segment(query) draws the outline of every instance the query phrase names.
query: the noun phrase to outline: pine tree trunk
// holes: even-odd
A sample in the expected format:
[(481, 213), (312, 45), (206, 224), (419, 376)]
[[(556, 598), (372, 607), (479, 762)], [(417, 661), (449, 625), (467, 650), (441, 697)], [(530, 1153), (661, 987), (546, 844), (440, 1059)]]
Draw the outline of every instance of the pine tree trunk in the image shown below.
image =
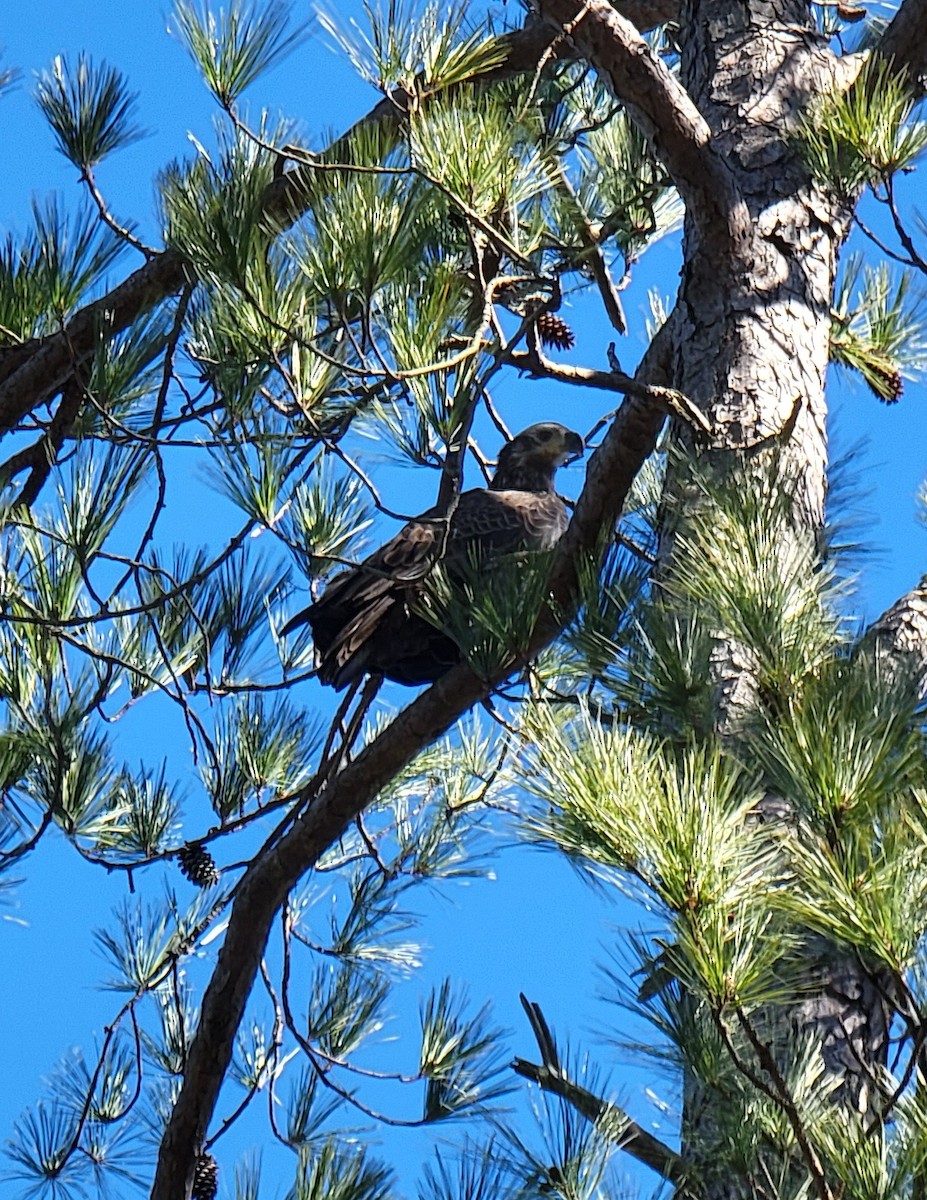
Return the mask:
[(810, 181), (788, 136), (809, 97), (831, 85), (836, 63), (815, 32), (804, 3), (719, 2), (685, 4), (682, 28), (682, 80), (712, 129), (714, 143), (749, 214), (739, 244), (719, 245), (700, 214), (688, 213), (675, 362), (676, 384), (712, 415), (717, 453), (733, 450), (738, 455), (780, 445), (803, 497), (809, 522), (821, 522), (825, 488), (826, 448), (824, 381), (828, 358), (830, 314), (837, 251), (846, 231), (848, 213)]
[[(759, 0), (687, 0), (681, 15), (682, 80), (712, 130), (713, 142), (733, 177), (733, 190), (750, 214), (737, 240), (714, 237), (712, 223), (689, 207), (684, 244), (684, 264), (674, 328), (674, 384), (708, 413), (716, 432), (700, 459), (721, 474), (732, 464), (762, 467), (774, 453), (795, 489), (798, 521), (820, 530), (825, 499), (827, 454), (824, 387), (828, 356), (831, 301), (838, 250), (848, 228), (848, 210), (809, 179), (789, 134), (810, 97), (833, 85), (839, 65), (815, 30), (806, 5), (797, 0), (774, 4)], [(872, 1102), (872, 1068), (885, 1060), (888, 1012), (879, 988), (854, 957), (810, 940), (807, 946), (809, 991), (794, 1007), (769, 1018), (763, 1034), (779, 1057), (796, 1034), (813, 1034), (837, 1102), (863, 1113)], [(685, 1087), (684, 1138), (696, 1147), (705, 1200), (769, 1196), (769, 1188), (723, 1171), (710, 1179), (712, 1097), (692, 1078)], [(719, 646), (719, 719), (722, 724), (752, 695), (752, 683), (735, 644)], [(667, 488), (684, 495), (684, 481), (670, 477)]]

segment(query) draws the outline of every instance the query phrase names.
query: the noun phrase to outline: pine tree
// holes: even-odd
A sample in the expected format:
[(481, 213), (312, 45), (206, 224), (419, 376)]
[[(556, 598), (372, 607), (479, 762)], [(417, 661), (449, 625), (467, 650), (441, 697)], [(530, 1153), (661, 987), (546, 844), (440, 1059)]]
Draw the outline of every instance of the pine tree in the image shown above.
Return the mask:
[[(31, 1194), (66, 1195), (138, 1178), (156, 1200), (259, 1190), (253, 1165), (222, 1175), (223, 1138), (241, 1114), (269, 1096), (269, 1134), (293, 1151), (293, 1195), (371, 1200), (393, 1194), (391, 1170), (345, 1126), (377, 1114), (367, 1083), (419, 1091), (423, 1127), (466, 1115), (481, 1132), (423, 1168), (422, 1196), (591, 1196), (614, 1191), (617, 1165), (630, 1154), (685, 1197), (864, 1199), (927, 1195), (923, 935), (927, 927), (927, 790), (922, 729), (927, 655), (927, 581), (864, 630), (853, 623), (844, 553), (828, 504), (826, 371), (838, 363), (891, 404), (925, 356), (916, 292), (927, 272), (924, 225), (909, 201), (927, 131), (916, 115), (927, 75), (927, 4), (905, 0), (888, 23), (849, 4), (535, 0), (524, 13), (467, 5), (367, 6), (369, 28), (318, 18), (381, 98), (362, 121), (328, 144), (305, 145), (287, 123), (250, 119), (243, 99), (284, 56), (314, 53), (284, 2), (176, 3), (171, 21), (219, 108), (214, 143), (159, 171), (160, 244), (111, 211), (95, 172), (138, 136), (133, 95), (121, 73), (86, 56), (56, 60), (34, 89), (61, 152), (78, 171), (85, 204), (36, 203), (32, 233), (6, 241), (0, 266), (0, 431), (2, 435), (2, 859), (19, 870), (52, 829), (100, 869), (125, 872), (133, 888), (100, 944), (122, 999), (93, 1058), (71, 1057), (9, 1142), (10, 1172)], [(582, 870), (645, 899), (654, 927), (627, 945), (623, 995), (653, 1028), (648, 1052), (679, 1075), (684, 1102), (677, 1144), (650, 1135), (551, 1033), (569, 1020), (523, 1000), (539, 1059), (507, 1061), (490, 1013), (440, 985), (421, 1006), (418, 1062), (402, 1073), (371, 1070), (359, 1056), (382, 1025), (394, 979), (419, 965), (408, 910), (416, 886), (475, 873), (504, 806), (524, 837), (565, 852)], [(437, 570), (422, 612), (453, 634), (466, 660), (416, 697), (384, 700), (376, 678), (333, 699), (316, 685), (308, 632), (281, 633), (299, 597), (363, 554), (396, 513), (362, 461), (366, 436), (414, 467), (422, 504), (446, 509), (512, 423), (494, 387), (514, 374), (603, 394), (585, 483), (556, 553), (450, 590)], [(680, 226), (681, 283), (670, 308), (655, 299), (650, 343), (634, 373), (581, 364), (582, 322), (603, 313), (618, 340), (628, 331), (621, 295), (644, 251)], [(162, 516), (187, 483), (194, 455), (237, 523), (220, 546), (170, 545)], [(139, 708), (182, 728), (199, 791), (186, 799), (156, 740), (143, 768), (123, 759), (119, 719)], [(545, 1158), (496, 1102), (517, 1084), (549, 1103)], [(126, 1145), (137, 1136), (157, 1145), (157, 1163), (139, 1169)], [(245, 1098), (224, 1121), (216, 1105), (229, 1079)]]

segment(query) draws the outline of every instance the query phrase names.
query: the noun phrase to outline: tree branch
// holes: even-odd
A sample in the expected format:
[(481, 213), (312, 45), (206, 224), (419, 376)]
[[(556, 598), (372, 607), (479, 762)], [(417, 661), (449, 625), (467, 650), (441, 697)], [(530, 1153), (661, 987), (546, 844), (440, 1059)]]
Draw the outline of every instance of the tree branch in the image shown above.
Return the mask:
[[(408, 705), (393, 722), (334, 777), (281, 839), (257, 854), (240, 882), (215, 970), (204, 995), (198, 1029), (191, 1045), (182, 1086), (161, 1144), (151, 1200), (178, 1200), (189, 1195), (195, 1158), (202, 1145), (232, 1053), (235, 1035), (256, 975), (273, 919), (291, 889), (399, 771), (523, 663), (513, 663), (488, 679), (479, 678), (465, 663), (457, 666)], [(577, 604), (581, 558), (595, 552), (602, 528), (615, 521), (638, 471), (654, 448), (665, 416), (661, 410), (637, 397), (628, 397), (619, 409), (605, 439), (590, 461), (586, 483), (554, 562), (550, 579), (552, 609), (538, 622), (525, 662), (555, 637)], [(655, 338), (637, 373), (645, 378), (654, 372), (662, 381), (668, 322)]]
[[(80, 309), (59, 332), (0, 350), (0, 436), (13, 429), (24, 416), (59, 392), (77, 366), (93, 353), (100, 337), (113, 337), (184, 286), (194, 273), (178, 252), (169, 248), (156, 256), (104, 296)], [(302, 216), (306, 208), (306, 182), (314, 177), (318, 164), (335, 163), (345, 158), (351, 138), (360, 128), (374, 124), (398, 134), (410, 97), (398, 92), (382, 100), (324, 152), (283, 175), (267, 188), (264, 213), (282, 232)], [(547, 25), (535, 21), (498, 39), (506, 49), (503, 62), (482, 74), (463, 82), (468, 86), (484, 86), (521, 73), (536, 70), (542, 58), (553, 60), (573, 55), (567, 46), (551, 49), (558, 36)], [(678, 0), (623, 0), (622, 10), (644, 30), (669, 20), (678, 11)]]
[(605, 390), (636, 397), (654, 404), (666, 414), (681, 419), (700, 435), (707, 436), (712, 432), (712, 426), (705, 414), (687, 397), (676, 389), (645, 383), (620, 371), (603, 371), (572, 364), (556, 363), (546, 358), (539, 347), (524, 351), (512, 351), (506, 355), (506, 361), (535, 377), (548, 378), (573, 385)]
[(683, 1178), (683, 1164), (678, 1154), (637, 1124), (619, 1107), (603, 1100), (570, 1079), (564, 1074), (546, 1021), (538, 1005), (521, 995), (520, 999), (529, 1019), (542, 1059), (541, 1065), (517, 1057), (512, 1064), (513, 1071), (565, 1100), (590, 1121), (597, 1124), (630, 1155), (656, 1172), (669, 1182), (679, 1184)]
[(652, 51), (637, 29), (605, 0), (537, 0), (543, 18), (561, 29), (563, 37), (591, 64), (625, 106), (646, 137), (654, 153), (666, 167), (703, 235), (728, 245), (738, 242), (747, 234), (749, 218), (726, 163), (712, 148), (710, 127), (679, 80)]
[(29, 508), (34, 504), (51, 471), (64, 442), (80, 412), (85, 398), (85, 391), (82, 381), (76, 377), (72, 377), (63, 389), (58, 406), (47, 429), (40, 439), (31, 448), (31, 471), (19, 494), (17, 503)]
[(187, 276), (184, 261), (177, 251), (167, 249), (103, 297), (87, 305), (73, 316), (64, 328), (54, 334), (8, 349), (0, 363), (0, 435), (10, 431), (27, 414), (62, 389), (77, 367), (93, 353), (101, 336), (109, 337), (127, 328), (139, 317), (182, 288)]
[(893, 62), (896, 67), (907, 72), (919, 96), (923, 96), (927, 90), (925, 79), (927, 72), (927, 0), (903, 0), (902, 4), (877, 46), (877, 52), (884, 58)]
[(680, 6), (678, 0), (616, 0), (614, 8), (625, 18), (636, 26), (642, 33), (679, 18)]

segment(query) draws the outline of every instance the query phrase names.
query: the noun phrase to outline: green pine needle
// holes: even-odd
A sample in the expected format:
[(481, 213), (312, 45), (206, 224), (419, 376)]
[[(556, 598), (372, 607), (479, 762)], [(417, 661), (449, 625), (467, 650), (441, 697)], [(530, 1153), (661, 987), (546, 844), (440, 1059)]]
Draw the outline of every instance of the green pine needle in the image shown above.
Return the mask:
[(200, 70), (207, 85), (224, 107), (230, 107), (253, 82), (281, 61), (307, 39), (308, 30), (305, 24), (289, 30), (291, 6), (286, 0), (267, 0), (266, 4), (251, 0), (231, 0), (216, 13), (205, 0), (176, 0), (174, 11), (176, 32)]
[(433, 990), (421, 1009), (422, 1039), (419, 1072), (426, 1080), (424, 1116), (425, 1121), (438, 1121), (485, 1105), (506, 1090), (496, 1076), (501, 1066), (500, 1031), (489, 1025), (487, 1007), (469, 1019), (464, 1016), (465, 998), (452, 995), (450, 981), (445, 980), (439, 990)]
[(295, 792), (311, 772), (311, 761), (321, 742), (322, 730), (318, 719), (308, 719), (285, 697), (272, 698), (257, 694), (238, 698), (219, 709), (213, 737), (219, 761), (203, 764), (203, 779), (213, 807), (223, 821), (241, 815), (282, 794)]
[(73, 67), (64, 56), (55, 57), (51, 69), (40, 74), (36, 86), (36, 101), (54, 131), (60, 152), (82, 171), (88, 171), (115, 151), (140, 139), (145, 133), (131, 121), (138, 96), (128, 90), (126, 82), (119, 71), (104, 64), (97, 65), (82, 52)]
[(924, 319), (924, 293), (912, 291), (913, 277), (910, 271), (894, 272), (884, 263), (877, 267), (864, 267), (860, 255), (851, 255), (834, 300), (830, 340), (831, 361), (858, 373), (878, 398), (888, 402), (896, 402), (901, 396), (904, 376), (913, 377), (927, 366), (927, 324)]
[(378, 127), (363, 126), (353, 134), (341, 160), (352, 165), (343, 169), (319, 172), (305, 193), (311, 220), (290, 238), (290, 250), (303, 273), (309, 298), (332, 307), (345, 316), (356, 316), (358, 300), (365, 308), (386, 284), (408, 282), (410, 262), (418, 264), (435, 242), (446, 201), (415, 177)]
[(390, 1200), (395, 1194), (395, 1183), (393, 1173), (389, 1168), (369, 1156), (363, 1148), (337, 1137), (331, 1137), (318, 1144), (301, 1148), (295, 1185), (291, 1195), (294, 1200)]
[(27, 1186), (27, 1195), (54, 1196), (64, 1194), (73, 1187), (78, 1195), (87, 1182), (88, 1164), (83, 1155), (68, 1155), (76, 1130), (76, 1116), (65, 1106), (53, 1101), (49, 1104), (39, 1103), (16, 1121), (11, 1139), (7, 1143), (6, 1152), (13, 1165), (9, 1169), (10, 1177), (23, 1181)]
[[(531, 121), (512, 119), (518, 112), (521, 92), (513, 87), (475, 93), (464, 108), (457, 99), (438, 97), (410, 115), (410, 157), (412, 165), (434, 180), (472, 212), (495, 223), (518, 241), (518, 210), (547, 193), (552, 185), (544, 150), (539, 145)], [(518, 245), (525, 256), (537, 248), (530, 244)]]
[(124, 247), (88, 208), (64, 216), (57, 200), (53, 198), (42, 204), (33, 202), (33, 230), (20, 242), (8, 237), (0, 249), (0, 345), (20, 342), (57, 329), (86, 297), (88, 292), (100, 284)]
[(311, 1039), (317, 1042), (327, 1057), (337, 1060), (347, 1057), (383, 1027), (383, 1010), (390, 991), (389, 983), (380, 975), (368, 970), (360, 970), (352, 964), (339, 963), (333, 966), (322, 964), (316, 970), (310, 993), (313, 997), (308, 1034)]
[(323, 1130), (325, 1123), (341, 1103), (340, 1097), (325, 1090), (320, 1083), (318, 1072), (307, 1064), (290, 1082), (286, 1103), (286, 1124), (285, 1137), (288, 1144), (296, 1149), (324, 1142), (328, 1136)]
[(927, 123), (912, 120), (916, 99), (906, 78), (880, 56), (869, 54), (853, 85), (843, 91), (835, 91), (815, 100), (797, 130), (795, 137), (810, 170), (817, 179), (849, 197), (864, 185), (878, 183), (897, 171), (907, 169), (927, 146)]
[(325, 576), (338, 568), (340, 562), (358, 557), (363, 548), (363, 535), (372, 523), (371, 509), (361, 482), (354, 474), (337, 474), (333, 465), (333, 455), (321, 456), (307, 483), (297, 489), (285, 517), (284, 526), (287, 542), (308, 577)]
[(162, 771), (152, 777), (143, 772), (138, 774), (125, 771), (114, 779), (109, 793), (110, 821), (96, 837), (97, 848), (111, 853), (120, 858), (132, 860), (150, 858), (160, 853), (177, 840), (180, 827), (180, 800), (175, 789), (168, 784)]
[(637, 257), (647, 247), (680, 227), (683, 214), (682, 202), (662, 167), (653, 156), (640, 129), (623, 110), (600, 123), (587, 134), (578, 153), (578, 164), (580, 171), (577, 201), (609, 237), (613, 236), (626, 257)]
[(168, 982), (155, 988), (152, 994), (158, 1016), (158, 1030), (154, 1032), (143, 1028), (140, 1032), (146, 1058), (162, 1072), (177, 1079), (183, 1076), (186, 1065), (186, 1057), (197, 1019), (191, 987), (181, 979)]
[[(192, 162), (171, 164), (162, 172), (159, 182), (167, 240), (196, 265), (205, 280), (217, 279), (249, 291), (264, 268), (265, 256), (275, 231), (268, 226), (264, 205), (266, 190), (273, 178), (276, 156), (242, 133), (220, 122), (215, 129), (219, 148), (212, 154), (196, 142), (197, 155)], [(262, 144), (282, 144), (288, 140), (286, 126), (270, 126), (264, 119), (257, 133)]]
[(188, 939), (203, 917), (203, 898), (198, 895), (194, 908), (182, 919), (172, 900), (169, 904), (146, 905), (141, 901), (125, 901), (116, 914), (116, 928), (96, 931), (95, 938), (101, 950), (116, 972), (103, 985), (106, 989), (129, 994), (141, 993), (160, 985), (176, 957), (189, 947)]
[(388, 0), (386, 5), (365, 0), (364, 9), (370, 27), (369, 34), (352, 18), (347, 29), (335, 15), (321, 11), (318, 17), (322, 26), (346, 55), (359, 74), (374, 86), (384, 91), (397, 88), (408, 94), (422, 95), (462, 83), (501, 64), (505, 57), (505, 47), (499, 39), (485, 37), (479, 30), (465, 36), (463, 28), (470, 5), (466, 3), (439, 4), (432, 0), (423, 8), (409, 6), (401, 0)]
[(455, 1156), (451, 1163), (445, 1158), (440, 1149), (435, 1150), (434, 1161), (425, 1163), (418, 1194), (420, 1200), (495, 1200), (512, 1194), (520, 1179), (517, 1170), (512, 1163), (509, 1148), (491, 1141), (477, 1145), (466, 1144)]

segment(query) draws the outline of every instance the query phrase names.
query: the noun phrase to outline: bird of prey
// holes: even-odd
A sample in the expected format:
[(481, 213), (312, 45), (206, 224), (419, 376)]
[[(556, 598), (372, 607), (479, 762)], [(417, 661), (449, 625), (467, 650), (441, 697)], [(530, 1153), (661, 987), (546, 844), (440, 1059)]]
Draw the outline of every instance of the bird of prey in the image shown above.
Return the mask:
[(378, 674), (405, 685), (432, 683), (461, 660), (458, 644), (416, 612), (416, 601), (422, 595), (428, 575), (440, 560), (452, 587), (457, 566), (458, 579), (477, 554), (482, 568), (498, 558), (522, 551), (542, 551), (554, 548), (568, 525), (567, 509), (553, 487), (557, 467), (582, 455), (585, 446), (580, 435), (555, 422), (542, 422), (525, 429), (502, 448), (490, 487), (462, 492), (450, 516), (435, 506), (409, 522), (390, 540), (362, 562), (343, 571), (330, 582), (319, 599), (289, 620), (282, 634), (308, 622), (319, 658), (319, 680), (340, 689), (367, 674)]

